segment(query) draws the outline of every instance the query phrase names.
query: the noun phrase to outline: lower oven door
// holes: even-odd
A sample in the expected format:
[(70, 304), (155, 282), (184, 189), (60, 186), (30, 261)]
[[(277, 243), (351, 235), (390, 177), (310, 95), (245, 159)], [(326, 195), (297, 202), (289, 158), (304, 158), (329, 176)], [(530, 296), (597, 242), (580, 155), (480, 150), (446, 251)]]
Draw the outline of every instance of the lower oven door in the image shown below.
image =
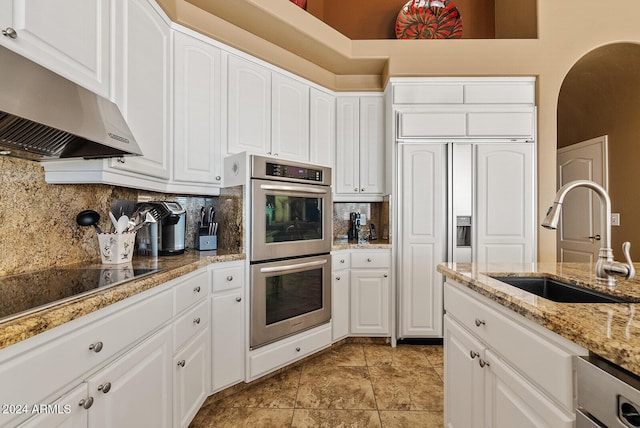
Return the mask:
[(307, 257), (255, 264), (251, 265), (251, 337), (250, 344), (252, 349), (296, 333), (330, 321), (331, 317), (331, 257), (326, 255)]

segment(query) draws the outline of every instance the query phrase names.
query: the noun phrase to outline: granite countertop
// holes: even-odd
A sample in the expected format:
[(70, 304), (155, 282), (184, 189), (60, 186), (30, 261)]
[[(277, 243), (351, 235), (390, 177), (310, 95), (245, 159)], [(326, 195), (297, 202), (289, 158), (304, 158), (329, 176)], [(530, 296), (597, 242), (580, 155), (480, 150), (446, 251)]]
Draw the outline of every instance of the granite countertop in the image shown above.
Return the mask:
[[(596, 283), (594, 268), (588, 264), (568, 263), (497, 264), (444, 263), (438, 266), (438, 271), (447, 277), (479, 293), (600, 356), (640, 376), (640, 314), (636, 314), (636, 309), (640, 309), (640, 303), (612, 303), (606, 304), (586, 303), (557, 303), (537, 296), (489, 277), (487, 274), (498, 276), (544, 275), (558, 279), (572, 282), (584, 287), (640, 302), (640, 278), (626, 280), (619, 278), (613, 289)], [(634, 268), (639, 269), (640, 265), (636, 264)]]
[(332, 251), (346, 250), (353, 249), (391, 249), (392, 247), (391, 243), (387, 240), (383, 240), (367, 241), (364, 240), (356, 242), (357, 241), (349, 241), (345, 239), (343, 240), (334, 240), (332, 244)]
[[(134, 257), (132, 264), (133, 269), (157, 268), (158, 271), (126, 282), (102, 288), (98, 288), (94, 291), (81, 295), (76, 298), (66, 299), (63, 303), (49, 305), (45, 308), (14, 317), (10, 317), (4, 321), (0, 321), (0, 349), (4, 348), (75, 319), (162, 284), (193, 271), (213, 263), (225, 262), (245, 259), (245, 254), (225, 250), (202, 251), (191, 250), (181, 255), (171, 256), (162, 256), (157, 258), (145, 257)], [(24, 293), (18, 292), (14, 289), (7, 290), (0, 288), (0, 299), (6, 300), (15, 299), (20, 299)], [(98, 263), (69, 266), (69, 268), (87, 269), (108, 268), (119, 265), (105, 265)]]

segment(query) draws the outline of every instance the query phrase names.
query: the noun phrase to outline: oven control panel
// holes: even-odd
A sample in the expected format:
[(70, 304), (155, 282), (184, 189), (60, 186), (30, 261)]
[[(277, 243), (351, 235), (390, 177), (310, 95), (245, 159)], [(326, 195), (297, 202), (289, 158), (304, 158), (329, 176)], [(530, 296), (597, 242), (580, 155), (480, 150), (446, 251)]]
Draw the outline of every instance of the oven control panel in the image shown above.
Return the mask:
[(266, 165), (266, 175), (270, 177), (290, 178), (293, 179), (321, 182), (323, 181), (323, 171), (319, 169), (297, 166), (267, 162)]

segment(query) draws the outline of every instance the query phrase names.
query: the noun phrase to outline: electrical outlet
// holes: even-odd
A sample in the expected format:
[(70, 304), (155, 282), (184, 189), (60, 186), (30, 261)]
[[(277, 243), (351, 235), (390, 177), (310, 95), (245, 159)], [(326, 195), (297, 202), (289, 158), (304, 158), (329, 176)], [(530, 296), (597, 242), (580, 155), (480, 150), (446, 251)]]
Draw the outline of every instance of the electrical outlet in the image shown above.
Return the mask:
[(367, 224), (366, 219), (366, 214), (364, 213), (360, 213), (360, 225), (363, 226)]
[(611, 225), (614, 226), (620, 226), (620, 214), (618, 213), (612, 213), (611, 216)]

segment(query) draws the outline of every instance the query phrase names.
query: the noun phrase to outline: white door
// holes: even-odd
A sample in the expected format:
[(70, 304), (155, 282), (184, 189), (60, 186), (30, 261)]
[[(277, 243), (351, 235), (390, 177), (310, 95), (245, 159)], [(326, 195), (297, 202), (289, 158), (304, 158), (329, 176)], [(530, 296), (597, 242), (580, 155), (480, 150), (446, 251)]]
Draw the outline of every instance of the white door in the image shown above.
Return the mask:
[(272, 76), (272, 126), (271, 151), (272, 155), (285, 159), (305, 162), (309, 162), (309, 87), (293, 78), (274, 72)]
[(474, 247), (475, 261), (479, 263), (496, 262), (530, 263), (535, 261), (535, 240), (534, 205), (535, 198), (534, 169), (534, 145), (530, 143), (485, 143), (476, 145), (476, 213), (473, 225), (476, 229)]
[[(92, 405), (87, 394), (87, 387), (86, 383), (82, 383), (56, 401), (41, 413), (31, 418), (19, 428), (86, 428), (88, 425), (88, 411)], [(89, 409), (84, 409), (86, 405)]]
[(214, 294), (212, 301), (212, 390), (215, 392), (242, 381), (244, 377), (244, 361), (243, 357), (244, 345), (244, 309), (241, 287), (226, 293), (224, 292)]
[(385, 335), (389, 334), (389, 285), (388, 274), (386, 271), (374, 270), (352, 270), (350, 280), (351, 284), (351, 334), (362, 334)]
[(310, 114), (309, 159), (311, 163), (326, 166), (334, 166), (336, 133), (336, 108), (335, 97), (328, 93), (323, 92), (315, 88), (310, 88)]
[(375, 97), (361, 97), (360, 102), (360, 137), (358, 157), (359, 157), (360, 174), (359, 175), (360, 193), (365, 194), (383, 194), (384, 178), (384, 108), (383, 96), (377, 96)]
[(348, 269), (332, 272), (332, 333), (332, 341), (336, 342), (348, 336), (350, 331), (349, 326), (350, 279)]
[(445, 261), (446, 227), (446, 144), (401, 144), (400, 149), (401, 173), (399, 206), (400, 230), (399, 266), (400, 308), (400, 337), (442, 337), (443, 295), (442, 297), (443, 280), (442, 275), (436, 271), (436, 266)]
[(334, 174), (335, 179), (334, 192), (341, 194), (359, 194), (360, 186), (360, 161), (359, 157), (360, 131), (360, 103), (358, 97), (337, 97), (336, 102), (336, 154)]
[(89, 427), (144, 427), (167, 428), (172, 426), (172, 372), (171, 367), (172, 331), (171, 326), (167, 326), (88, 379), (89, 394), (95, 398), (94, 403), (89, 412)]
[[(591, 263), (596, 260), (602, 243), (598, 238), (601, 233), (600, 226), (601, 206), (598, 196), (591, 190), (584, 188), (577, 188), (570, 192), (566, 197), (563, 203), (557, 234), (557, 249), (558, 261), (565, 262), (582, 262)], [(608, 145), (607, 136), (602, 136), (558, 149), (557, 156), (557, 176), (558, 188), (571, 181), (582, 179), (594, 181), (608, 190)]]
[(484, 372), (479, 363), (480, 358), (484, 358), (485, 346), (468, 332), (449, 316), (445, 314), (444, 321), (444, 355), (445, 359), (444, 390), (444, 419), (446, 428), (479, 428), (484, 426)]
[(204, 329), (178, 353), (174, 357), (173, 361), (174, 377), (174, 413), (173, 417), (174, 421), (173, 427), (180, 428), (187, 427), (198, 411), (210, 393), (210, 375), (211, 367), (210, 346), (211, 346), (209, 329)]

